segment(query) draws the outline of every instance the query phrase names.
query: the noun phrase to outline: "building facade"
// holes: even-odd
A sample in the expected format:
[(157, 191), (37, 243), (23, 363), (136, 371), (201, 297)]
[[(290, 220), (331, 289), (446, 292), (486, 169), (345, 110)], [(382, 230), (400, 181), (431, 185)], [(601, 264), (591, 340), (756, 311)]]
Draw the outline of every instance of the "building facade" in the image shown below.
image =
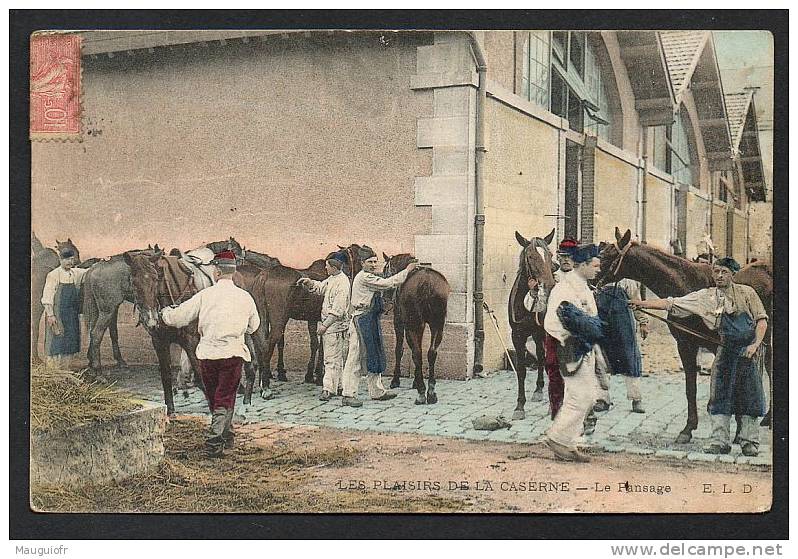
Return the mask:
[[(709, 32), (578, 32), (550, 31), (416, 32), (92, 32), (84, 34), (84, 140), (79, 143), (33, 143), (33, 228), (42, 239), (71, 235), (86, 256), (101, 256), (154, 243), (185, 248), (232, 235), (248, 247), (279, 257), (285, 264), (302, 267), (341, 244), (361, 243), (390, 254), (408, 251), (445, 274), (452, 287), (444, 341), (438, 363), (440, 376), (465, 379), (476, 369), (501, 367), (503, 351), (499, 335), (509, 341), (506, 307), (520, 252), (514, 233), (544, 237), (551, 229), (587, 241), (611, 240), (616, 226), (671, 252), (692, 258), (711, 245), (717, 255), (731, 255), (743, 262), (750, 254), (749, 201), (765, 198), (752, 99), (724, 93)], [(497, 335), (481, 314), (483, 300), (493, 309), (504, 331)]]

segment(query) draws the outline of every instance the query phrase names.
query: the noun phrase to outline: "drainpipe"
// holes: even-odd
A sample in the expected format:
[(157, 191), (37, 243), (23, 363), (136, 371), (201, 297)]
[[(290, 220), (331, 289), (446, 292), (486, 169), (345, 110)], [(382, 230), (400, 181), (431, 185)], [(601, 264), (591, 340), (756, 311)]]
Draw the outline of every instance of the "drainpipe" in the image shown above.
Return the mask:
[(648, 175), (649, 168), (648, 165), (648, 126), (642, 126), (642, 149), (643, 171), (641, 202), (641, 223), (640, 240), (643, 244), (647, 242), (647, 197)]
[(474, 31), (466, 31), (477, 64), (478, 78), (478, 87), (475, 123), (475, 191), (474, 196), (475, 206), (474, 229), (474, 283), (473, 288), (474, 310), (474, 365), (472, 376), (483, 371), (484, 340), (485, 336), (484, 329), (483, 303), (484, 299), (483, 284), (484, 228), (485, 223), (484, 206), (484, 179), (483, 181), (485, 148), (484, 115), (487, 94), (486, 90), (487, 64), (482, 48)]

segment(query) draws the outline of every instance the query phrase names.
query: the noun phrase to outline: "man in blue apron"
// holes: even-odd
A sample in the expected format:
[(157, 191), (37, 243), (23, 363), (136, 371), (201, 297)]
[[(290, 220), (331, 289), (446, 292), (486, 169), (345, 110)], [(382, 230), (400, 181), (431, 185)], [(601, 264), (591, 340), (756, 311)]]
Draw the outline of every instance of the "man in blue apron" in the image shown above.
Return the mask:
[(63, 248), (60, 253), (60, 265), (47, 274), (41, 302), (44, 307), (46, 320), (45, 352), (48, 357), (48, 366), (60, 369), (70, 369), (73, 355), (80, 351), (80, 287), (83, 277), (87, 270), (75, 267), (74, 251), (70, 248)]
[(376, 254), (369, 246), (362, 246), (358, 255), (362, 263), (362, 269), (354, 278), (351, 291), (351, 318), (348, 328), (348, 350), (343, 372), (343, 406), (359, 407), (363, 404), (358, 398), (359, 385), (362, 374), (366, 371), (369, 397), (373, 400), (384, 401), (394, 398), (396, 394), (385, 389), (382, 383), (381, 375), (385, 368), (385, 353), (380, 324), (380, 316), (383, 310), (381, 292), (398, 287), (416, 267), (416, 262), (412, 263), (404, 270), (388, 278), (383, 278), (376, 274), (378, 263)]
[(700, 317), (708, 327), (720, 334), (721, 343), (713, 363), (711, 376), (710, 399), (708, 406), (713, 428), (711, 444), (704, 451), (715, 454), (728, 454), (731, 449), (730, 419), (732, 414), (741, 416), (740, 444), (743, 455), (754, 456), (758, 455), (759, 439), (758, 417), (765, 415), (765, 401), (761, 378), (762, 366), (762, 342), (766, 333), (768, 316), (758, 295), (750, 286), (734, 283), (732, 279), (741, 266), (733, 259), (728, 257), (717, 260), (712, 268), (716, 287), (702, 289), (682, 297), (661, 300), (631, 301), (632, 305), (641, 308), (668, 310), (672, 317), (685, 317), (693, 314)]
[[(619, 374), (624, 377), (628, 399), (632, 404), (632, 413), (645, 413), (642, 401), (640, 378), (642, 374), (642, 359), (637, 337), (638, 323), (640, 328), (641, 337), (645, 339), (648, 334), (648, 318), (638, 310), (629, 310), (628, 301), (641, 299), (639, 282), (629, 279), (622, 279), (617, 282), (609, 284), (598, 290), (595, 294), (599, 315), (606, 324), (605, 337), (600, 346), (606, 357), (607, 365), (612, 374)], [(594, 411), (599, 412), (607, 411), (611, 403), (609, 389), (600, 391), (599, 398), (594, 406)]]

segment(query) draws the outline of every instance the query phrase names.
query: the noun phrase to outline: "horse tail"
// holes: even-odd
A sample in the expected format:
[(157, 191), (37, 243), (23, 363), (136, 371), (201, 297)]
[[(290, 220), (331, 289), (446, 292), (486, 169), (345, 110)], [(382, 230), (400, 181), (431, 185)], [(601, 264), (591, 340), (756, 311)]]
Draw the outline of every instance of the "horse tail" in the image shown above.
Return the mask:
[(82, 309), (81, 309), (90, 332), (96, 322), (99, 314), (94, 294), (91, 269), (86, 273), (80, 289), (79, 300), (81, 301)]

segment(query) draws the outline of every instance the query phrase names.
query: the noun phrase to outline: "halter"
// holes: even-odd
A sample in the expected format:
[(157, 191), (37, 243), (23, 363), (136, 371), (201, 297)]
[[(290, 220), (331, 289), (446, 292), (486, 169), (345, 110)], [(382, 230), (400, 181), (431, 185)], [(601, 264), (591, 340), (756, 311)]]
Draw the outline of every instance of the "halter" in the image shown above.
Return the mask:
[[(176, 298), (175, 298), (171, 283), (166, 278), (165, 274), (159, 281), (165, 284), (171, 301), (171, 305), (174, 305), (183, 302), (183, 297), (187, 294), (189, 290), (194, 288), (193, 279), (192, 281), (193, 272), (189, 269), (183, 266), (179, 260), (176, 260), (177, 264), (186, 275), (186, 283), (185, 285)], [(169, 271), (172, 279), (176, 287), (179, 287), (179, 281), (172, 262), (167, 257), (161, 257), (160, 262), (164, 260), (166, 261), (166, 267)], [(159, 299), (164, 294), (158, 294)]]
[(612, 272), (612, 276), (615, 277), (617, 276), (624, 259), (626, 255), (632, 246), (632, 242), (628, 242), (623, 249), (619, 248), (617, 241), (612, 244), (618, 252), (619, 256), (617, 262)]

